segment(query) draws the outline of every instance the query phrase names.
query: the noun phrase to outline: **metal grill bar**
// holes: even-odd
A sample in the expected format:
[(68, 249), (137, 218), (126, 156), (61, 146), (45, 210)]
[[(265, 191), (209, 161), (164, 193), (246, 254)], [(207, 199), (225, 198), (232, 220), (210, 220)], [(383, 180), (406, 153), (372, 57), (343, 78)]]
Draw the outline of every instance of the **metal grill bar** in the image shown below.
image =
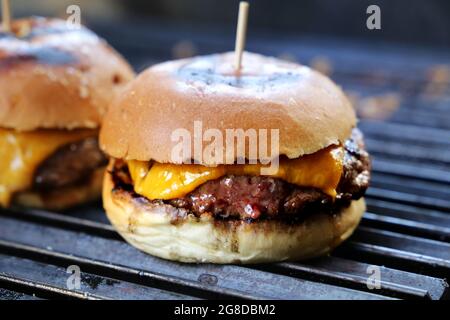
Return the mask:
[(338, 248), (334, 254), (341, 257), (352, 258), (358, 261), (365, 261), (369, 263), (373, 263), (379, 265), (386, 265), (392, 268), (418, 273), (424, 273), (431, 276), (444, 278), (444, 277), (448, 276), (448, 267), (443, 260), (431, 257), (382, 246), (378, 245), (349, 241), (346, 245)]
[(7, 276), (0, 274), (0, 285), (8, 286), (12, 286), (21, 290), (25, 292), (33, 292), (33, 294), (47, 298), (62, 298), (62, 297), (75, 299), (74, 298), (86, 300), (104, 300), (108, 298), (90, 294), (86, 292), (82, 292), (74, 290), (70, 290), (56, 287), (43, 283), (32, 281), (26, 279), (22, 279), (11, 276)]
[(364, 132), (364, 133), (370, 137), (376, 137), (385, 140), (390, 139), (388, 140), (406, 141), (410, 143), (419, 143), (428, 144), (433, 143), (439, 146), (450, 146), (449, 131), (435, 128), (423, 127), (407, 124), (409, 125), (388, 122), (384, 122), (369, 120), (360, 120), (358, 125)]
[(416, 145), (409, 144), (407, 145), (401, 142), (387, 142), (384, 140), (376, 140), (369, 138), (365, 140), (373, 156), (390, 157), (397, 159), (413, 159), (420, 163), (426, 162), (432, 164), (450, 165), (450, 151), (447, 149), (442, 149), (430, 148), (430, 146)]
[(402, 217), (406, 219), (430, 223), (436, 226), (450, 227), (450, 216), (445, 212), (430, 210), (407, 205), (378, 200), (371, 199), (367, 199), (369, 210), (377, 213), (381, 213), (385, 215)]
[[(378, 296), (331, 286), (279, 276), (235, 266), (206, 266), (186, 265), (165, 261), (145, 255), (123, 242), (44, 226), (38, 226), (33, 224), (0, 217), (0, 232), (4, 240), (0, 243), (0, 249), (16, 248), (26, 249), (29, 253), (38, 250), (38, 256), (64, 257), (68, 264), (78, 264), (82, 266), (100, 267), (104, 268), (108, 266), (122, 271), (125, 267), (130, 272), (141, 276), (138, 281), (143, 281), (147, 277), (156, 277), (163, 274), (171, 285), (175, 286), (177, 279), (184, 279), (183, 287), (193, 287), (197, 284), (203, 290), (220, 292), (230, 297), (288, 299), (315, 299), (326, 296), (332, 299), (366, 299)], [(38, 234), (40, 241), (36, 244), (34, 240)], [(242, 296), (242, 291), (253, 293)], [(11, 225), (15, 225), (15, 231), (11, 230)], [(122, 265), (126, 262), (128, 267)], [(128, 279), (131, 283), (134, 279)], [(202, 285), (205, 281), (208, 285)], [(23, 236), (18, 236), (17, 232)]]
[[(402, 292), (406, 288), (412, 288), (416, 291), (426, 290), (430, 297), (434, 299), (443, 295), (446, 289), (446, 285), (445, 281), (433, 277), (423, 276), (417, 277), (416, 274), (382, 266), (382, 278), (381, 285), (383, 289), (393, 290), (397, 295), (397, 290)], [(367, 280), (368, 269), (370, 265), (366, 263), (357, 262), (356, 261), (333, 256), (328, 258), (323, 258), (303, 263), (311, 268), (319, 268), (328, 270), (331, 272), (341, 273), (350, 276), (355, 275)]]
[[(362, 275), (343, 273), (322, 268), (315, 266), (311, 266), (303, 264), (283, 263), (263, 268), (266, 270), (270, 270), (271, 272), (288, 273), (292, 276), (307, 278), (313, 280), (325, 279), (330, 283), (337, 285), (358, 289), (364, 291), (368, 291), (367, 282), (367, 273)], [(381, 288), (379, 293), (385, 295), (399, 298), (410, 299), (430, 299), (429, 295), (427, 291), (419, 288), (405, 286), (400, 284), (383, 281), (380, 282)]]
[(392, 231), (396, 231), (437, 240), (450, 242), (450, 228), (437, 226), (436, 225), (414, 221), (377, 214), (366, 212), (363, 219), (361, 224), (372, 227), (376, 227), (386, 229)]
[(21, 292), (12, 291), (4, 288), (0, 288), (0, 300), (41, 300), (32, 294), (28, 295)]
[[(123, 267), (119, 265), (112, 265), (93, 259), (87, 259), (70, 255), (52, 252), (52, 250), (41, 249), (36, 247), (16, 244), (11, 242), (0, 241), (0, 249), (10, 254), (21, 256), (33, 257), (38, 260), (50, 261), (54, 264), (58, 265), (67, 266), (75, 264), (85, 270), (94, 270), (102, 274), (111, 274), (117, 279), (127, 278), (139, 283), (144, 284), (150, 287), (135, 286), (129, 283), (124, 283), (113, 279), (100, 277), (90, 274), (83, 273), (82, 278), (91, 290), (99, 291), (103, 292), (106, 296), (113, 298), (118, 298), (111, 295), (111, 286), (114, 286), (116, 290), (123, 290), (129, 293), (133, 293), (137, 291), (137, 295), (127, 297), (135, 300), (138, 297), (144, 297), (148, 299), (188, 299), (189, 297), (182, 294), (173, 293), (163, 290), (156, 289), (149, 286), (162, 287), (170, 287), (171, 290), (177, 292), (177, 287), (181, 287), (181, 291), (188, 291), (192, 295), (204, 296), (218, 298), (252, 299), (261, 298), (256, 296), (228, 290), (221, 290), (218, 293), (215, 287), (207, 287), (196, 282), (191, 282), (176, 278), (157, 274), (149, 271), (145, 271)], [(10, 268), (10, 272), (25, 277), (31, 268), (21, 268), (20, 264), (25, 262), (14, 257), (12, 262), (5, 261), (5, 267)], [(61, 282), (61, 279), (66, 279), (65, 270), (60, 268), (55, 268), (54, 274), (47, 275), (46, 283), (54, 281)], [(38, 269), (43, 266), (27, 260), (28, 267), (31, 263), (33, 273), (40, 270)], [(103, 283), (107, 285), (104, 287), (98, 285)], [(42, 273), (35, 274), (42, 278)], [(120, 298), (127, 298), (122, 294)], [(47, 269), (49, 265), (44, 265)]]
[(413, 194), (420, 194), (428, 197), (442, 199), (448, 199), (450, 196), (450, 190), (446, 189), (444, 184), (440, 183), (419, 180), (412, 178), (395, 176), (377, 173), (372, 173), (371, 186), (388, 190), (393, 190)]
[(390, 201), (395, 202), (413, 205), (426, 208), (445, 211), (449, 211), (449, 207), (450, 201), (444, 200), (422, 196), (421, 195), (404, 193), (391, 190), (387, 193), (386, 190), (381, 189), (373, 187), (366, 193), (367, 197), (384, 200), (385, 199)]

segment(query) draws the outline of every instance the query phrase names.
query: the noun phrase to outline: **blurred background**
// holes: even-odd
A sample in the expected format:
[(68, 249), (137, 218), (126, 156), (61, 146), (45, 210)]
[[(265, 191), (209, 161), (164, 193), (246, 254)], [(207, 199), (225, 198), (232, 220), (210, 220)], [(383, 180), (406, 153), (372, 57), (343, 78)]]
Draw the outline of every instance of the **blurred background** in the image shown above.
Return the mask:
[[(251, 5), (250, 32), (258, 30), (262, 31), (302, 35), (306, 34), (375, 41), (385, 41), (408, 44), (439, 46), (450, 47), (450, 2), (446, 0), (398, 0), (394, 1), (384, 0), (371, 1), (367, 0), (284, 0), (278, 1), (268, 0), (249, 1)], [(122, 23), (139, 20), (148, 21), (164, 21), (190, 25), (223, 27), (226, 34), (232, 35), (239, 1), (235, 0), (220, 1), (216, 0), (69, 0), (41, 0), (37, 1), (21, 0), (12, 0), (17, 15), (64, 15), (68, 5), (75, 4), (80, 6), (86, 23), (104, 20), (111, 22)], [(376, 32), (371, 32), (365, 28), (366, 8), (372, 4), (377, 4), (382, 10), (382, 29)]]
[[(450, 1), (446, 0), (379, 0), (375, 1), (363, 0), (280, 0), (255, 0), (250, 2), (250, 10), (246, 49), (306, 64), (331, 77), (344, 88), (354, 103), (361, 118), (384, 119), (450, 128), (450, 116), (436, 117), (409, 114), (410, 108), (419, 105), (430, 105), (431, 100), (438, 105), (448, 103), (448, 89), (450, 85)], [(21, 0), (10, 0), (15, 17), (34, 15), (68, 17), (67, 7), (74, 4), (80, 6), (82, 22), (106, 39), (131, 62), (137, 71), (164, 60), (233, 50), (239, 1), (199, 0), (41, 0), (37, 1)], [(381, 30), (369, 30), (366, 25), (368, 5), (377, 4), (381, 10)], [(405, 111), (400, 107), (406, 103), (409, 108)]]

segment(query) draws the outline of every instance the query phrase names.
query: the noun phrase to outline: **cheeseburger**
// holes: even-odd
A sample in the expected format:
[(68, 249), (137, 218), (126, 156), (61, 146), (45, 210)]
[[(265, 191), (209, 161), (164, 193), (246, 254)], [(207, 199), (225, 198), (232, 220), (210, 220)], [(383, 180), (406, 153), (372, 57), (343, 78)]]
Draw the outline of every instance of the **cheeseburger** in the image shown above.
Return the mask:
[(74, 27), (67, 24), (65, 20), (40, 18), (35, 17), (13, 21), (10, 33), (0, 29), (0, 206), (6, 207), (13, 204), (50, 209), (63, 209), (99, 197), (101, 193), (102, 168), (107, 164), (107, 159), (98, 146), (98, 130), (102, 117), (111, 101), (129, 80), (134, 76), (132, 70), (122, 57), (93, 33), (84, 27)]
[[(304, 66), (250, 53), (244, 53), (242, 69), (235, 71), (233, 64), (233, 52), (167, 62), (150, 67), (130, 83), (108, 111), (100, 135), (100, 146), (111, 158), (104, 180), (103, 193), (104, 207), (111, 222), (129, 243), (150, 254), (167, 259), (186, 262), (249, 263), (305, 259), (325, 254), (349, 237), (357, 226), (365, 209), (363, 196), (368, 186), (370, 175), (370, 164), (361, 133), (356, 127), (355, 112), (342, 90), (326, 77)], [(255, 141), (260, 149), (254, 153)]]

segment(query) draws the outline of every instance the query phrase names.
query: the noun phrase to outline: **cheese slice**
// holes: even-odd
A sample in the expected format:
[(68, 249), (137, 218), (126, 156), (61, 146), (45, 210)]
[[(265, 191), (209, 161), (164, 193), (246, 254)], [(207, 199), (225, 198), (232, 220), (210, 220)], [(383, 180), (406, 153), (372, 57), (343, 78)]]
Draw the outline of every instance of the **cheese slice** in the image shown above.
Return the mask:
[(13, 130), (0, 128), (0, 206), (8, 206), (14, 192), (21, 191), (28, 189), (32, 184), (34, 172), (41, 162), (47, 158), (61, 146), (73, 142), (98, 134), (96, 130), (75, 130), (71, 131), (59, 130), (39, 130), (28, 132), (17, 132)]
[[(229, 165), (220, 165), (216, 167), (210, 167), (194, 164), (185, 164), (181, 165), (133, 160), (128, 162), (128, 167), (134, 186), (135, 192), (152, 200), (157, 199), (167, 200), (182, 197), (191, 192), (201, 185), (208, 181), (216, 179), (226, 175), (261, 175), (262, 164)], [(340, 146), (331, 146), (312, 154), (295, 159), (281, 158), (277, 172), (270, 176), (282, 179), (288, 182), (299, 186), (317, 188), (332, 197), (336, 197), (336, 190), (342, 174), (343, 168), (344, 149)]]

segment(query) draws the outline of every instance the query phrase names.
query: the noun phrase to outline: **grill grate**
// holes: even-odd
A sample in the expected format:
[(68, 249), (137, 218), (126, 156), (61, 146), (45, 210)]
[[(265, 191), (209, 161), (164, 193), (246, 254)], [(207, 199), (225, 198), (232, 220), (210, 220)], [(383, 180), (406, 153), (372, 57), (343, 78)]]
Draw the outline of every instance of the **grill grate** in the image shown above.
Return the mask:
[[(450, 128), (450, 87), (448, 80), (439, 96), (428, 98), (422, 92), (428, 83), (427, 70), (438, 63), (450, 65), (450, 58), (439, 52), (429, 52), (371, 46), (366, 44), (291, 38), (280, 39), (255, 34), (249, 42), (250, 50), (274, 55), (289, 53), (304, 63), (319, 55), (330, 60), (334, 69), (332, 77), (348, 91), (356, 92), (363, 97), (395, 93), (401, 98), (401, 104), (385, 121), (362, 119), (358, 125), (365, 132), (368, 148), (373, 157), (373, 180), (366, 197), (368, 208), (360, 226), (350, 240), (333, 252), (331, 256), (300, 263), (282, 263), (252, 266), (218, 265), (187, 265), (166, 261), (146, 255), (126, 244), (108, 223), (100, 204), (75, 209), (63, 214), (37, 210), (12, 209), (0, 211), (0, 299), (74, 298), (79, 299), (194, 299), (217, 298), (250, 299), (449, 299), (447, 280), (450, 274)], [(170, 47), (182, 40), (192, 40), (199, 54), (228, 50), (233, 42), (231, 34), (215, 28), (206, 32), (190, 27), (170, 26), (160, 23), (122, 26), (98, 25), (93, 27), (122, 52), (139, 70), (157, 61), (171, 58)], [(70, 265), (78, 265), (81, 270), (81, 289), (69, 290), (66, 285), (68, 275), (65, 269)], [(381, 266), (381, 290), (367, 288), (368, 268), (372, 265)]]

